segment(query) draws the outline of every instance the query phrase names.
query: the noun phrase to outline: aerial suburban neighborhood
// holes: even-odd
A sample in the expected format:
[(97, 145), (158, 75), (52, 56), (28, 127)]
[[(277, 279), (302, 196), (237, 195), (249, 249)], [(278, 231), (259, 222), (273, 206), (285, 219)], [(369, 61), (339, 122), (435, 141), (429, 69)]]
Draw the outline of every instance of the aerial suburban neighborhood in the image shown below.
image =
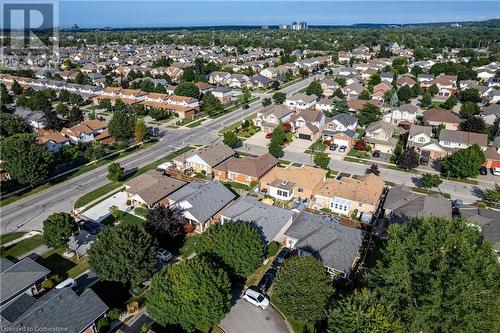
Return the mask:
[[(36, 30), (31, 38), (47, 45), (15, 47), (15, 28), (3, 29), (0, 62), (0, 331), (38, 331), (87, 333), (128, 332), (260, 332), (500, 332), (500, 19), (479, 17), (459, 22), (424, 20), (417, 24), (405, 16), (399, 25), (381, 16), (388, 24), (317, 25), (300, 20), (300, 12), (273, 25), (167, 24), (165, 29), (144, 23), (116, 28), (100, 22)], [(110, 6), (120, 6), (133, 23), (134, 11), (149, 10), (153, 20), (156, 3), (116, 2)], [(61, 3), (61, 22), (80, 7), (71, 3)], [(463, 1), (463, 8), (478, 10), (472, 2)], [(291, 7), (323, 5), (298, 2)]]

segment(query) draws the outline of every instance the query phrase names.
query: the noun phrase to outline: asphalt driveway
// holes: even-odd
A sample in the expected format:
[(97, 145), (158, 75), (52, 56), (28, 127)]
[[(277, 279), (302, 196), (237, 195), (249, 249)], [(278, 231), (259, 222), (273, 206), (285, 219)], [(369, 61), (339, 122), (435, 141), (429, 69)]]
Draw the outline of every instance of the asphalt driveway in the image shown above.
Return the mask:
[(233, 306), (220, 325), (227, 333), (288, 333), (290, 332), (285, 322), (277, 311), (270, 305), (265, 311), (255, 306), (240, 298)]

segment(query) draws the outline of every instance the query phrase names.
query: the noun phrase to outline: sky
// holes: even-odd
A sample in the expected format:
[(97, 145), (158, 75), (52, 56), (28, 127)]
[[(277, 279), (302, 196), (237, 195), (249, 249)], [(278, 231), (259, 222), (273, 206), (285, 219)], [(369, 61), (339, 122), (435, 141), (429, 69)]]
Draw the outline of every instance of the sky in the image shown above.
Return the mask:
[(333, 0), (286, 0), (235, 0), (223, 1), (211, 0), (185, 1), (161, 0), (152, 1), (126, 0), (107, 0), (93, 1), (59, 0), (59, 25), (64, 28), (76, 24), (84, 28), (96, 28), (108, 26), (115, 28), (140, 27), (212, 26), (217, 25), (275, 25), (299, 21), (306, 21), (311, 25), (346, 25), (360, 23), (421, 23), (471, 21), (500, 18), (500, 0), (490, 1), (456, 0), (452, 1), (432, 0), (417, 1), (407, 0), (372, 1), (353, 0), (349, 1)]

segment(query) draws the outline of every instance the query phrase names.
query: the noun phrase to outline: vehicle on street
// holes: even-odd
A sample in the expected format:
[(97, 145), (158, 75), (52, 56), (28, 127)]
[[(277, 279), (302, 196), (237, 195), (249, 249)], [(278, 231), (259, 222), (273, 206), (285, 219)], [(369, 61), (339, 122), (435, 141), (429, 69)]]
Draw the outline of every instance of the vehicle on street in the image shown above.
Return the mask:
[(344, 153), (346, 151), (347, 147), (345, 146), (341, 146), (340, 145), (339, 150), (340, 153)]
[(486, 167), (485, 166), (481, 166), (479, 170), (480, 174), (483, 175), (487, 175), (488, 172)]
[(498, 176), (500, 176), (500, 168), (492, 168), (492, 174)]
[(267, 139), (271, 139), (272, 137), (272, 132), (268, 133), (267, 133), (265, 137)]
[(338, 149), (338, 144), (334, 144), (330, 145), (329, 149), (332, 151), (336, 151), (337, 147)]
[(242, 107), (243, 110), (245, 110), (249, 109), (249, 105), (248, 104), (244, 104)]
[(245, 292), (243, 298), (250, 303), (265, 310), (269, 305), (269, 301), (266, 296), (265, 296), (261, 293), (260, 292), (250, 288), (248, 288)]
[(77, 282), (72, 278), (69, 278), (56, 285), (55, 289), (72, 288), (77, 286)]
[(170, 252), (162, 248), (160, 248), (156, 253), (157, 258), (165, 262), (167, 262), (171, 260), (173, 256), (172, 255)]
[(425, 166), (428, 165), (429, 161), (429, 158), (427, 157), (421, 157), (420, 160), (420, 165), (421, 165)]
[(380, 152), (379, 150), (375, 150), (374, 152), (373, 150), (372, 157), (379, 158), (380, 156)]

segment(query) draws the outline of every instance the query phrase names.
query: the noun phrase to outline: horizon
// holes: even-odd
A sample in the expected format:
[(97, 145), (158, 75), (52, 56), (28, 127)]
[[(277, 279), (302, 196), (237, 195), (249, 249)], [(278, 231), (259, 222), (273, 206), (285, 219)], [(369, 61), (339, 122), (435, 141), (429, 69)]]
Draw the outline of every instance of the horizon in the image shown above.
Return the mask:
[(442, 1), (382, 0), (372, 1), (352, 0), (348, 1), (336, 0), (320, 0), (308, 1), (298, 0), (284, 1), (256, 0), (252, 1), (238, 0), (220, 1), (208, 0), (200, 1), (116, 0), (94, 1), (65, 0), (59, 2), (60, 28), (67, 29), (76, 24), (83, 29), (97, 29), (105, 27), (116, 29), (192, 28), (237, 26), (242, 27), (277, 26), (283, 24), (289, 24), (293, 21), (306, 21), (311, 27), (332, 26), (348, 26), (364, 24), (387, 25), (401, 25), (455, 23), (496, 19), (500, 18), (500, 1)]

